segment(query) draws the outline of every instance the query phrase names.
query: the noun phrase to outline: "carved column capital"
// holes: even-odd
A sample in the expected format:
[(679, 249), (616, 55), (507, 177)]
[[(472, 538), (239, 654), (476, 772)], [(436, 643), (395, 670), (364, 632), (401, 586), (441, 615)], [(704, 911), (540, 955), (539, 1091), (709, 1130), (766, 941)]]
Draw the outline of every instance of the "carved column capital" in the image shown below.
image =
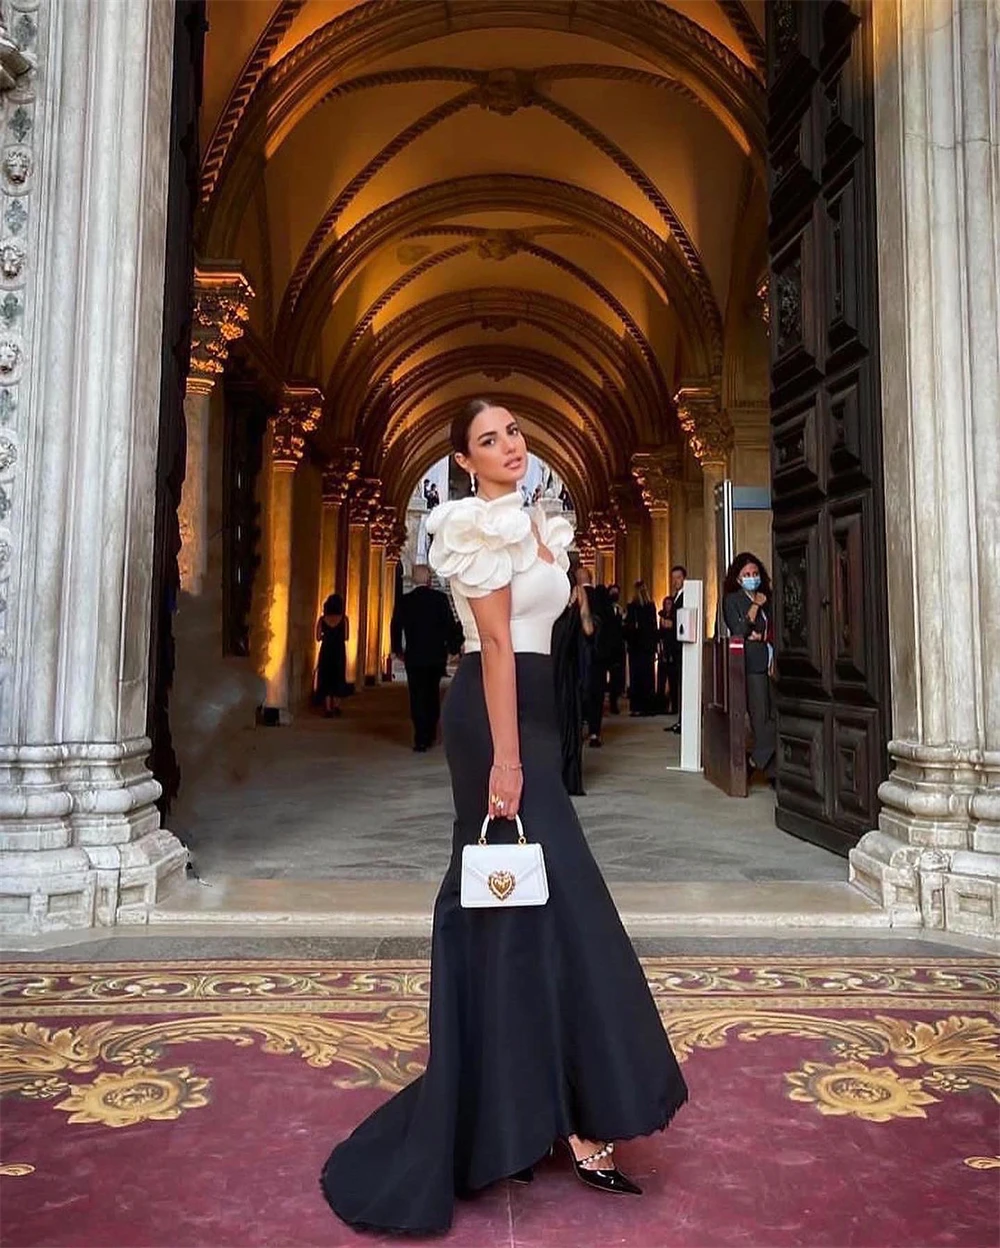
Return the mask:
[(671, 484), (679, 478), (681, 471), (680, 455), (674, 447), (668, 447), (634, 453), (631, 459), (631, 470), (642, 497), (643, 503), (650, 512), (669, 510)]
[(350, 499), (350, 524), (367, 525), (373, 521), (381, 506), (382, 492), (382, 481), (376, 477), (365, 477), (357, 480), (352, 487)]
[(339, 505), (345, 501), (353, 484), (357, 480), (361, 465), (360, 449), (355, 446), (346, 445), (337, 447), (323, 474), (322, 487), (323, 502), (327, 505)]
[(634, 478), (630, 477), (611, 482), (610, 492), (612, 506), (627, 528), (628, 519), (635, 517), (640, 511), (640, 504), (638, 488)]
[(393, 539), (397, 517), (396, 508), (380, 505), (375, 511), (371, 520), (371, 540), (373, 544), (385, 547), (389, 546)]
[(577, 534), (575, 544), (576, 549), (582, 564), (589, 566), (593, 565), (596, 555), (596, 548), (589, 528), (585, 532)]
[(272, 420), (272, 459), (275, 464), (293, 467), (303, 458), (306, 444), (306, 436), (318, 427), (322, 412), (323, 394), (315, 387), (304, 385), (288, 385), (284, 387), (281, 405)]
[(681, 387), (674, 396), (680, 425), (687, 437), (693, 453), (702, 466), (709, 463), (725, 464), (733, 443), (733, 428), (728, 416), (722, 408), (717, 388), (713, 385), (692, 384)]
[(249, 308), (254, 292), (247, 278), (238, 267), (229, 265), (210, 268), (196, 267), (190, 365), (187, 387), (189, 393), (210, 393), (218, 376), (222, 374), (231, 343), (242, 335), (249, 317)]
[(611, 551), (615, 549), (618, 536), (624, 525), (616, 511), (610, 509), (605, 511), (597, 511), (591, 514), (587, 537), (598, 551)]

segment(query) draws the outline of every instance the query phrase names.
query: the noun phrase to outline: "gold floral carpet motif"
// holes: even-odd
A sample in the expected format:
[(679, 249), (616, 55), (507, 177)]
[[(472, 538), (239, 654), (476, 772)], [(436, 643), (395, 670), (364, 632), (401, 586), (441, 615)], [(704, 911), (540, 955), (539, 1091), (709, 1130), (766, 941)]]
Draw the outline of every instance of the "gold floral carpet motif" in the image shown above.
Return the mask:
[[(329, 1146), (377, 1103), (421, 1073), (426, 1054), (429, 969), (422, 962), (207, 962), (0, 965), (0, 1096), (0, 1195), (5, 1196), (4, 1244), (129, 1242), (101, 1237), (132, 1232), (146, 1243), (272, 1243), (257, 1230), (216, 1227), (217, 1240), (171, 1239), (157, 1226), (127, 1231), (107, 1215), (60, 1238), (58, 1219), (32, 1212), (27, 1189), (85, 1155), (128, 1158), (133, 1135), (144, 1151), (183, 1137), (195, 1158), (201, 1149), (215, 1167), (240, 1164), (229, 1151), (234, 1129), (252, 1141), (255, 1133), (299, 1131), (303, 1170), (312, 1180)], [(859, 1149), (926, 1168), (969, 1191), (968, 1234), (983, 1233), (983, 1217), (1000, 1217), (995, 1196), (976, 1207), (972, 1196), (995, 1188), (1000, 1158), (1000, 968), (988, 959), (746, 958), (735, 964), (706, 956), (643, 960), (652, 992), (691, 1087), (691, 1103), (655, 1145), (661, 1161), (680, 1146), (729, 1152), (738, 1139), (748, 1156), (772, 1155), (783, 1165), (836, 1164), (838, 1154)], [(294, 1174), (289, 1145), (268, 1140), (262, 1152)], [(316, 1242), (330, 1243), (333, 1224), (317, 1223)], [(977, 1244), (961, 1235), (940, 1242)], [(709, 1243), (681, 1237), (663, 1243)]]

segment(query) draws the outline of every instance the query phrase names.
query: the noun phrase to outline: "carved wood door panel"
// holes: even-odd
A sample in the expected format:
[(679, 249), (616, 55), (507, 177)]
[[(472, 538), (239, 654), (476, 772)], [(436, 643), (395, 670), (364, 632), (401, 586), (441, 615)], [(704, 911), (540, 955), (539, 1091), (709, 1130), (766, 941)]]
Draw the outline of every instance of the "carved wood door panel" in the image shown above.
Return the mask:
[(770, 0), (768, 7), (772, 477), (778, 729), (778, 825), (794, 834), (845, 853), (863, 833), (877, 826), (877, 787), (886, 774), (889, 697), (875, 238), (870, 0)]

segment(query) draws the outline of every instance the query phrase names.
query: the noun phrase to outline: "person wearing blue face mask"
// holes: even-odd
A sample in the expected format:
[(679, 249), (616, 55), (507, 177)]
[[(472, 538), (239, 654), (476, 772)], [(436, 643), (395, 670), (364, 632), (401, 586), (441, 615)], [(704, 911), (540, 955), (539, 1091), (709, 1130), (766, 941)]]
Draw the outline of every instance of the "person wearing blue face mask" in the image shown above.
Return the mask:
[(774, 783), (776, 728), (769, 673), (772, 651), (768, 638), (770, 619), (771, 586), (765, 565), (753, 552), (740, 552), (729, 566), (724, 584), (723, 617), (731, 635), (744, 638), (744, 658), (746, 674), (748, 711), (754, 736), (753, 749), (748, 759), (748, 770), (757, 769), (766, 775), (770, 783)]

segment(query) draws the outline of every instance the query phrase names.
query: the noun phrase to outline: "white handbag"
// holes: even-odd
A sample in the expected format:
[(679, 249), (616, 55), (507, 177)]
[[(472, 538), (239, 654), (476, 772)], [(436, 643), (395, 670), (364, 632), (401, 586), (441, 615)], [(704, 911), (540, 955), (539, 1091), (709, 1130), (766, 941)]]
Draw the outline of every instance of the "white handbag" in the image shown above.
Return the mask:
[(520, 816), (514, 816), (519, 840), (515, 843), (488, 844), (487, 829), (490, 821), (488, 816), (483, 820), (478, 843), (463, 846), (460, 903), (463, 908), (495, 908), (546, 904), (549, 893), (543, 852), (541, 844), (527, 842)]

